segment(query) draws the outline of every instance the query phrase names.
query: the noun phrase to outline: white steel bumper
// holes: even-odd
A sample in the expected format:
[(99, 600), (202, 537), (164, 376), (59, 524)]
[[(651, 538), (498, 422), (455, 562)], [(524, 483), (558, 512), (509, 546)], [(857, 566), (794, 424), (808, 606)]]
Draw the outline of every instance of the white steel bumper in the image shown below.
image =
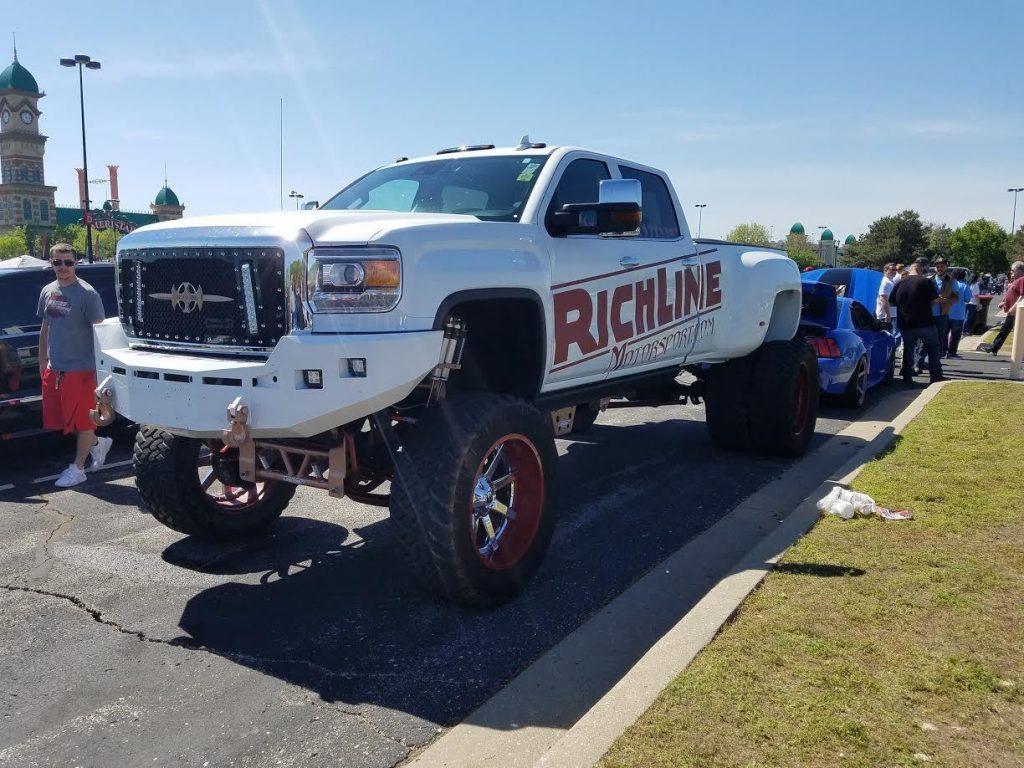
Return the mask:
[[(108, 381), (117, 413), (134, 422), (162, 427), (172, 432), (193, 437), (219, 437), (227, 424), (226, 408), (238, 398), (249, 408), (248, 427), (253, 438), (308, 437), (368, 415), (405, 398), (438, 363), (443, 331), (434, 331), (369, 334), (307, 334), (283, 336), (267, 361), (237, 360), (131, 349), (117, 319), (111, 318), (96, 326), (97, 381)], [(301, 371), (308, 369), (322, 370), (323, 389), (306, 388)], [(348, 360), (359, 357), (366, 361), (366, 377), (351, 376)]]

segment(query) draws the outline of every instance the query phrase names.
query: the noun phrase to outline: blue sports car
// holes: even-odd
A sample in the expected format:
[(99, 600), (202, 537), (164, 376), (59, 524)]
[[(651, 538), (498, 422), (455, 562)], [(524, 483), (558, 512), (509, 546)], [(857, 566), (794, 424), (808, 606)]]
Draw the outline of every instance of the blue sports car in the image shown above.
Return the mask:
[(800, 330), (803, 337), (818, 355), (820, 384), (822, 393), (839, 396), (845, 404), (856, 407), (863, 406), (868, 388), (892, 381), (895, 371), (895, 340), (886, 325), (877, 321), (872, 313), (859, 301), (838, 295), (836, 286), (828, 283), (809, 281), (805, 276), (802, 282), (803, 295)]

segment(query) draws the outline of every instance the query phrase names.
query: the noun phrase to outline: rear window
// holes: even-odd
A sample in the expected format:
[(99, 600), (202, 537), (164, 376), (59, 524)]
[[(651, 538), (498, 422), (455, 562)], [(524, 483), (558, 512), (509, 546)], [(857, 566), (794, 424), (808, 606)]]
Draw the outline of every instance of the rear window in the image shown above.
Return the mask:
[(655, 174), (621, 165), (619, 169), (623, 178), (639, 180), (641, 184), (642, 196), (642, 221), (639, 236), (643, 238), (674, 239), (681, 235), (672, 199), (667, 186), (663, 179)]
[(41, 322), (36, 316), (37, 303), (42, 287), (54, 279), (53, 272), (48, 269), (26, 271), (20, 270), (15, 274), (0, 272), (0, 331), (7, 332), (12, 328), (37, 325)]

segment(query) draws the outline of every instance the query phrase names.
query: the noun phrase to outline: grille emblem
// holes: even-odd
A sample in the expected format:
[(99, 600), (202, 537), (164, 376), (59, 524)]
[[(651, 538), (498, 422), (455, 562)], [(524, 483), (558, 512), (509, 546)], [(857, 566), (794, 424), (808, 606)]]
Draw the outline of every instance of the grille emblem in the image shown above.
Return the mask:
[(201, 311), (205, 302), (218, 303), (234, 301), (229, 297), (213, 294), (204, 294), (201, 286), (195, 286), (187, 281), (175, 286), (172, 286), (169, 293), (152, 293), (148, 296), (154, 299), (170, 301), (173, 309), (179, 309), (186, 315), (198, 310)]

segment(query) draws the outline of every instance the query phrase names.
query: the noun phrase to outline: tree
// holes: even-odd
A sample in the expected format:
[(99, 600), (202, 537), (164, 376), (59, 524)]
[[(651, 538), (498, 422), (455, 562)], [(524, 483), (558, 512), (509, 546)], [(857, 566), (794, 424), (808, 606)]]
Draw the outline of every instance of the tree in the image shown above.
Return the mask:
[(1024, 224), (1009, 238), (1007, 245), (1007, 259), (1009, 262), (1024, 261)]
[[(93, 256), (95, 260), (112, 259), (116, 249), (116, 245), (122, 235), (113, 229), (99, 230), (93, 230), (94, 243), (95, 247)], [(73, 234), (72, 245), (79, 254), (86, 254), (86, 231), (84, 227), (77, 227)]]
[(895, 215), (881, 217), (871, 224), (867, 233), (846, 248), (844, 260), (850, 263), (862, 262), (873, 268), (879, 268), (889, 262), (909, 264), (916, 258), (926, 255), (928, 247), (925, 229), (917, 212), (909, 209)]
[(11, 232), (11, 233), (0, 235), (0, 259), (5, 259), (23, 255), (25, 252), (23, 235), (17, 232)]
[(802, 271), (807, 267), (815, 268), (824, 266), (818, 254), (810, 244), (806, 234), (791, 232), (786, 238), (784, 246), (790, 258), (795, 261)]
[(753, 245), (770, 246), (772, 243), (769, 231), (763, 224), (753, 222), (736, 225), (727, 235), (726, 239), (731, 241)]
[(951, 239), (952, 261), (959, 266), (965, 266), (977, 272), (997, 273), (1006, 271), (1008, 267), (1007, 252), (1008, 238), (1005, 231), (995, 222), (985, 219), (977, 219), (968, 222), (954, 232)]
[(951, 245), (951, 241), (953, 230), (944, 223), (928, 223), (925, 228), (925, 232), (927, 244), (927, 254), (929, 259), (934, 260), (940, 257), (950, 260), (952, 256)]
[(787, 253), (802, 271), (808, 267), (815, 268), (819, 268), (825, 266), (821, 260), (819, 254), (809, 248), (805, 249), (787, 249)]

